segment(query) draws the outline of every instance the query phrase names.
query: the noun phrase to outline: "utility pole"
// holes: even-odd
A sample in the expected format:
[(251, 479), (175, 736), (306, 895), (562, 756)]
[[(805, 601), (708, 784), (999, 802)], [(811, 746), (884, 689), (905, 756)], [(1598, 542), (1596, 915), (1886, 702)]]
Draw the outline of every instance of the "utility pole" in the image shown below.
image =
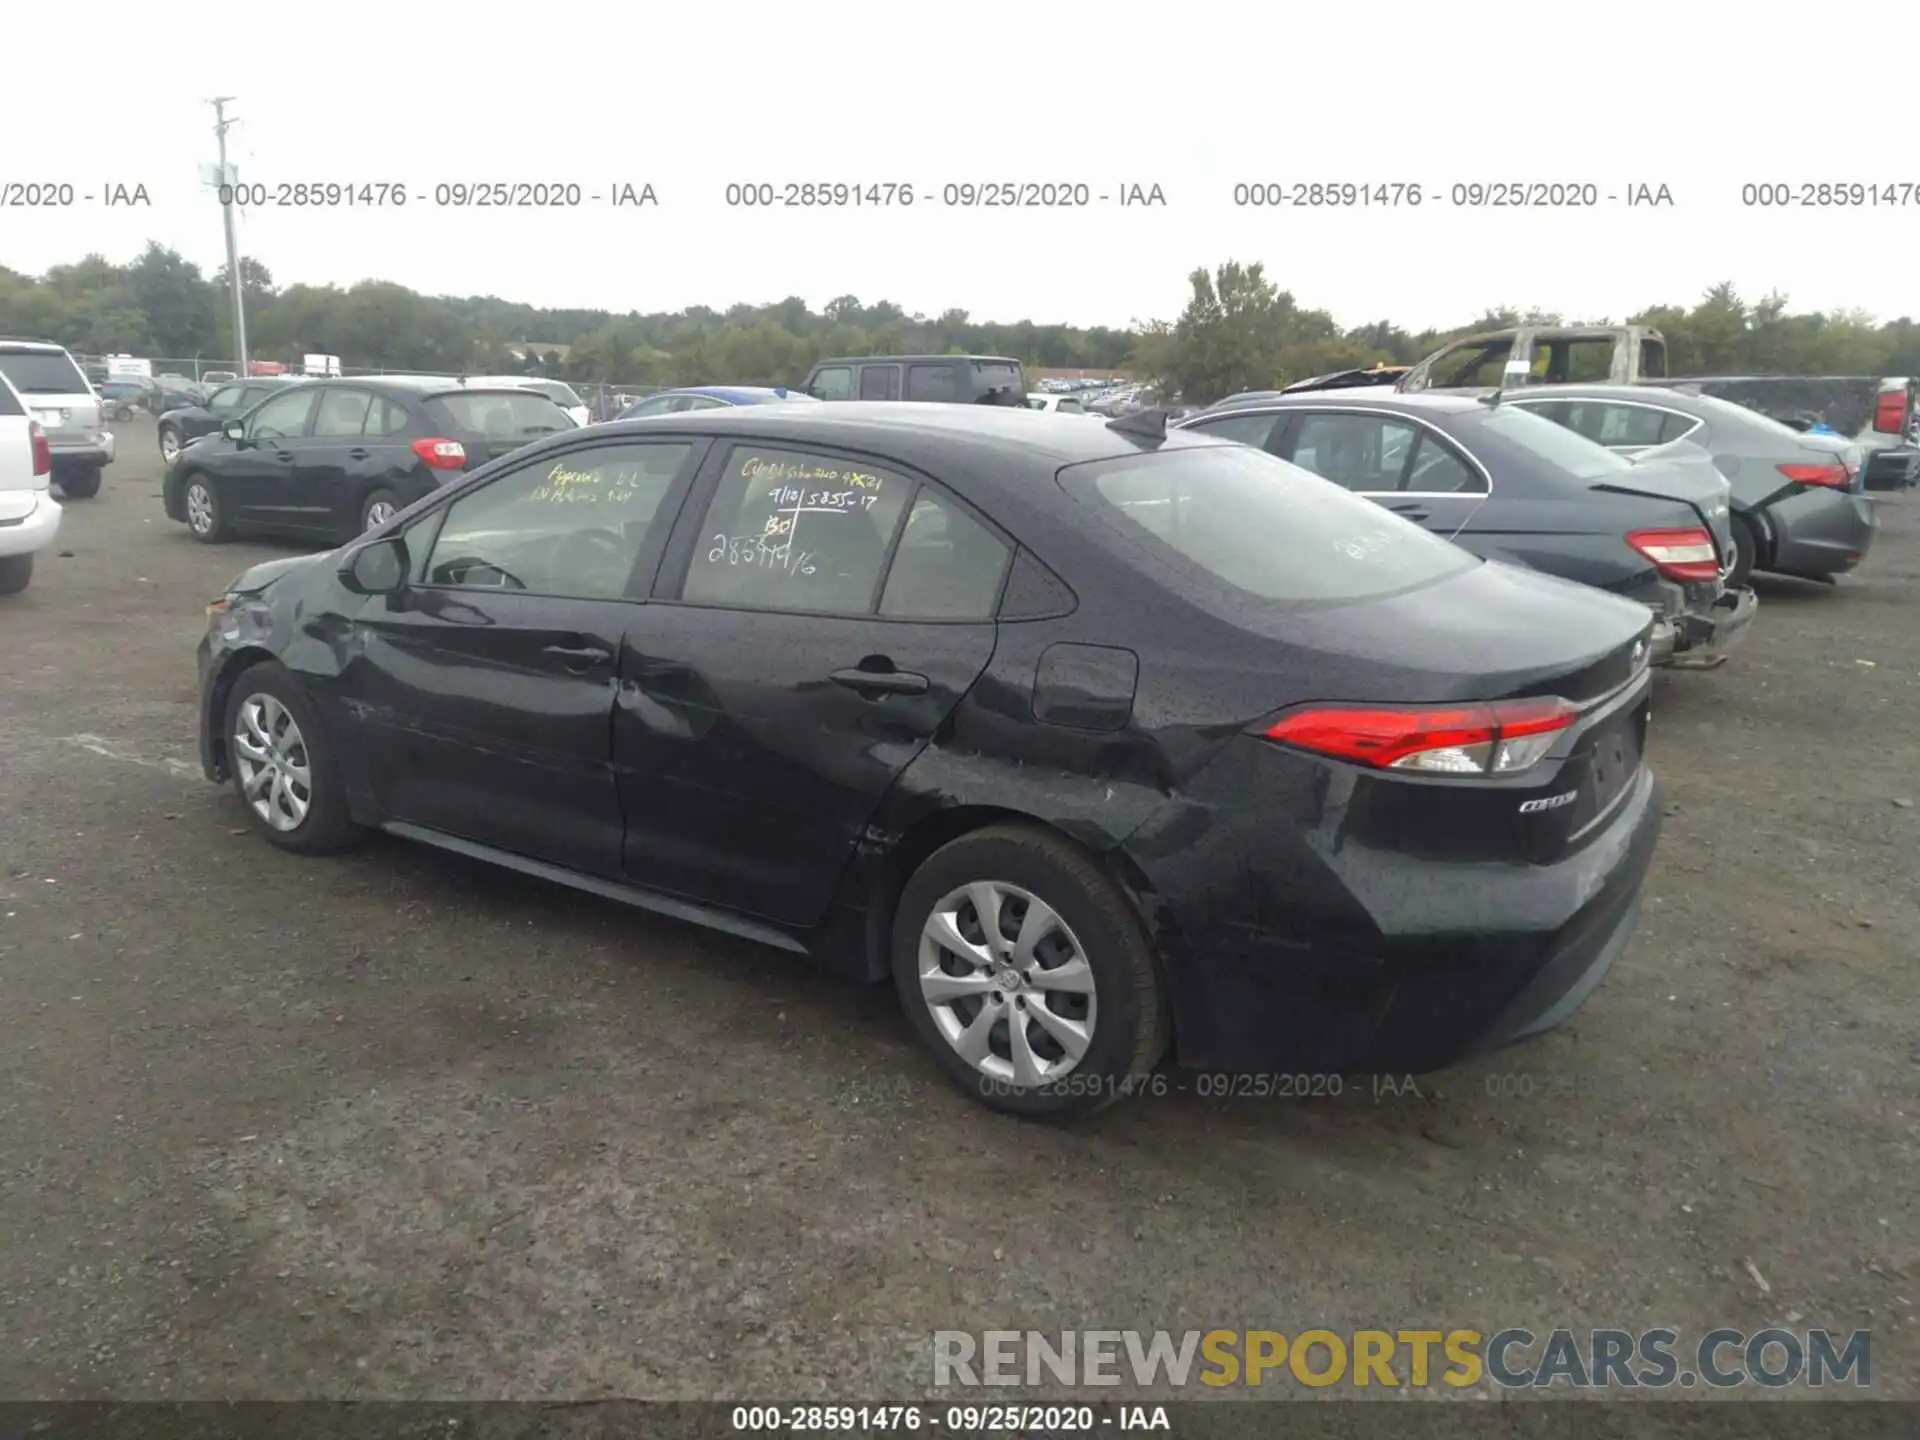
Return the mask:
[(244, 379), (250, 373), (249, 369), (242, 280), (240, 270), (232, 197), (236, 177), (227, 165), (226, 132), (232, 121), (227, 118), (224, 107), (235, 97), (217, 97), (210, 102), (216, 110), (215, 132), (218, 143), (218, 183), (223, 212), (227, 263), (238, 373)]

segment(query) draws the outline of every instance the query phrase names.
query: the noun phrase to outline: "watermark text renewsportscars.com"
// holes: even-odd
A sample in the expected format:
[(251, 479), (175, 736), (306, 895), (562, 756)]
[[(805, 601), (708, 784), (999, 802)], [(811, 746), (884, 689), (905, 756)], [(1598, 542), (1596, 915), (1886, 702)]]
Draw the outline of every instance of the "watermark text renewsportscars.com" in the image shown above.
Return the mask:
[(1100, 1386), (1246, 1388), (1279, 1385), (1465, 1389), (1486, 1382), (1503, 1389), (1573, 1388), (1583, 1390), (1759, 1387), (1868, 1388), (1871, 1384), (1871, 1331), (1718, 1328), (1690, 1338), (1672, 1329), (1561, 1328), (1541, 1333), (1515, 1327), (1488, 1333), (1467, 1329), (1241, 1330), (1138, 1331), (1129, 1330), (934, 1332), (934, 1387)]

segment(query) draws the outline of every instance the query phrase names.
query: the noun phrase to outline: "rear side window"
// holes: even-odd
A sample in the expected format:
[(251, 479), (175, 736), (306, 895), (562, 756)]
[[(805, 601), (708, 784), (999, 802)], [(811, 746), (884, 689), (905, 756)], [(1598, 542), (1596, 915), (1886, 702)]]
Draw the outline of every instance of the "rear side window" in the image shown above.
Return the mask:
[(907, 366), (906, 400), (921, 402), (950, 402), (961, 398), (954, 366), (943, 364), (917, 364)]
[(1190, 587), (1195, 570), (1237, 591), (1268, 601), (1307, 604), (1345, 603), (1389, 596), (1432, 583), (1479, 565), (1477, 558), (1410, 522), (1267, 453), (1242, 446), (1209, 446), (1173, 449), (1068, 467), (1061, 477), (1069, 492), (1160, 558), (1162, 571), (1176, 588)]
[(984, 620), (992, 617), (1011, 554), (1009, 547), (978, 521), (925, 486), (910, 512), (881, 597), (880, 614), (887, 617), (953, 620)]
[(1276, 413), (1232, 415), (1199, 423), (1189, 427), (1210, 436), (1263, 449), (1282, 417)]
[(900, 399), (900, 371), (898, 366), (893, 365), (863, 366), (860, 377), (859, 395), (862, 400), (895, 401)]
[(29, 351), (0, 349), (0, 370), (22, 395), (87, 394), (91, 388), (84, 375), (68, 355), (60, 351)]
[(463, 391), (437, 395), (428, 402), (455, 435), (463, 434), (499, 438), (525, 438), (574, 428), (570, 417), (548, 397), (523, 388), (482, 391)]
[(681, 596), (690, 603), (739, 606), (763, 610), (849, 615), (871, 614), (887, 554), (915, 484), (899, 474), (832, 456), (741, 445), (732, 454), (710, 503)]

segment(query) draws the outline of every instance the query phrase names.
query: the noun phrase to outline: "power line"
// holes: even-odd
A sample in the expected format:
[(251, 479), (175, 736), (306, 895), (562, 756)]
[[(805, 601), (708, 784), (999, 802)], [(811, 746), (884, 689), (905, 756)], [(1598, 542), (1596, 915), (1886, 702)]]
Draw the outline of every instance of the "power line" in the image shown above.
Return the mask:
[(233, 191), (236, 175), (228, 166), (226, 137), (229, 126), (234, 123), (225, 113), (225, 107), (236, 97), (217, 97), (210, 102), (216, 110), (215, 132), (218, 143), (218, 183), (223, 212), (227, 265), (238, 373), (244, 378), (250, 373), (242, 284), (234, 218)]

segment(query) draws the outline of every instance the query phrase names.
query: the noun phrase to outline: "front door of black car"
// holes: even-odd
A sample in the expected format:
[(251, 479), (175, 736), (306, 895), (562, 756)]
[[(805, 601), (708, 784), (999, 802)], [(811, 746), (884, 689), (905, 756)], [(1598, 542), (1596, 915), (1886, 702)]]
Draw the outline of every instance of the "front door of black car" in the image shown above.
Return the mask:
[(888, 788), (931, 739), (987, 665), (996, 642), (993, 614), (1011, 551), (1003, 539), (950, 497), (899, 467), (854, 455), (745, 444), (715, 450), (676, 531), (656, 599), (630, 633), (632, 666), (616, 720), (616, 757), (627, 799), (626, 871), (635, 881), (789, 924), (812, 924), (825, 913), (838, 879)]
[(295, 468), (314, 407), (316, 391), (298, 386), (270, 398), (244, 418), (244, 439), (230, 443), (231, 450), (220, 456), (219, 477), (222, 503), (235, 520), (274, 527), (297, 526), (294, 487)]
[(1486, 476), (1453, 444), (1422, 424), (1380, 412), (1316, 411), (1303, 412), (1286, 433), (1284, 458), (1362, 495), (1448, 539), (1459, 535), (1488, 497)]
[(352, 657), (339, 680), (345, 711), (361, 725), (358, 759), (375, 801), (393, 819), (605, 877), (620, 874), (623, 818), (612, 762), (612, 718), (623, 662), (624, 637), (639, 611), (680, 495), (702, 448), (691, 442), (665, 439), (578, 445), (517, 467), (414, 522), (407, 531), (415, 582), (398, 596), (370, 600), (356, 617)]

